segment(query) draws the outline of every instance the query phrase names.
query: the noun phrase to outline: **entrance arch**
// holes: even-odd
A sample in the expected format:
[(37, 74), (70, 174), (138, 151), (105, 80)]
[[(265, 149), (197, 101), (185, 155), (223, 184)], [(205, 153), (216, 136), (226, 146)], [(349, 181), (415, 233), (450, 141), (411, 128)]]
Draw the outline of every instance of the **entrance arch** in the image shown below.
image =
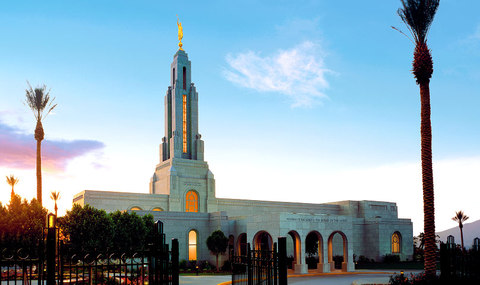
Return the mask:
[(288, 234), (292, 239), (293, 243), (293, 256), (292, 269), (295, 269), (296, 265), (302, 264), (301, 259), (302, 261), (301, 256), (302, 251), (301, 244), (301, 240), (299, 235), (296, 231), (292, 230), (293, 231), (289, 231)]
[(247, 237), (246, 233), (242, 233), (238, 236), (237, 241), (236, 250), (236, 254), (240, 256), (246, 256), (247, 254)]
[(273, 241), (271, 236), (268, 232), (264, 231), (260, 231), (255, 234), (253, 241), (254, 246), (255, 250), (261, 250), (272, 251), (273, 249)]
[(334, 239), (337, 234), (341, 237), (342, 241), (340, 244), (343, 248), (342, 252), (343, 254), (343, 259), (342, 263), (341, 270), (342, 271), (346, 272), (348, 268), (347, 269), (348, 259), (348, 241), (346, 236), (343, 232), (339, 231), (335, 231), (330, 234), (330, 235), (328, 239), (328, 263), (329, 261), (331, 271), (335, 271), (335, 263), (333, 259), (334, 243)]
[(318, 272), (324, 272), (324, 268), (323, 239), (322, 235), (317, 231), (311, 231), (311, 232), (307, 234), (305, 244), (307, 256), (308, 255), (315, 258), (318, 257), (318, 261), (316, 265), (317, 268), (316, 268)]

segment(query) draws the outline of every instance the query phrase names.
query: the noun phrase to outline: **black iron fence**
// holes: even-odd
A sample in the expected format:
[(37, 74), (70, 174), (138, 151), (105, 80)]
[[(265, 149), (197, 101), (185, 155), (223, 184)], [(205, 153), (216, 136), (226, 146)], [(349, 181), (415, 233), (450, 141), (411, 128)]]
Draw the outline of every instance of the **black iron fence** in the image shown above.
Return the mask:
[(286, 243), (286, 238), (279, 238), (278, 244), (280, 249), (277, 252), (277, 243), (274, 243), (272, 251), (266, 250), (251, 250), (250, 244), (247, 244), (247, 254), (244, 256), (234, 256), (232, 262), (232, 284), (259, 285), (286, 285), (287, 283)]
[(450, 280), (454, 284), (460, 284), (461, 280), (470, 281), (476, 280), (480, 285), (480, 239), (475, 238), (473, 247), (468, 250), (463, 250), (460, 245), (455, 244), (453, 236), (449, 236), (446, 243), (441, 243), (440, 248), (440, 260), (441, 278), (444, 280)]
[(58, 229), (52, 226), (46, 230), (46, 242), (40, 240), (36, 249), (31, 250), (0, 249), (0, 284), (37, 284), (41, 285), (66, 284), (164, 284), (170, 284), (175, 285), (179, 284), (178, 240), (172, 239), (171, 249), (165, 241), (165, 236), (162, 223), (158, 220), (155, 224), (153, 239), (140, 251), (111, 252), (107, 250), (95, 252), (85, 252), (76, 250), (70, 245), (58, 240)]

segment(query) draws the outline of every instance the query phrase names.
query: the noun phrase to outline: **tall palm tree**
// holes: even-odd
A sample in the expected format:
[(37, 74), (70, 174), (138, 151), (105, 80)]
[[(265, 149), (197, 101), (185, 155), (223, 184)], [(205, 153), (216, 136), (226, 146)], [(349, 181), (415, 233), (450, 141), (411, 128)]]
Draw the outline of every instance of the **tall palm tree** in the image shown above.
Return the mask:
[(436, 252), (437, 248), (435, 242), (434, 198), (434, 192), (432, 162), (432, 139), (430, 115), (431, 110), (429, 84), (433, 71), (433, 63), (431, 54), (427, 44), (427, 37), (429, 29), (433, 20), (439, 4), (439, 0), (401, 0), (402, 8), (398, 9), (398, 14), (409, 30), (414, 39), (415, 45), (413, 67), (413, 73), (417, 83), (420, 87), (421, 111), (421, 147), (424, 217), (425, 260), (424, 262), (425, 274), (429, 277), (435, 276), (436, 272)]
[(465, 215), (463, 211), (458, 211), (452, 219), (454, 221), (458, 222), (460, 230), (461, 235), (461, 239), (462, 251), (464, 251), (464, 247), (463, 230), (463, 223), (470, 218), (466, 215)]
[(15, 193), (14, 192), (14, 186), (19, 182), (19, 178), (15, 178), (14, 175), (9, 175), (11, 176), (6, 176), (6, 180), (8, 184), (12, 187), (11, 196), (12, 197), (14, 197)]
[(42, 121), (58, 104), (52, 105), (55, 98), (50, 100), (50, 91), (47, 91), (45, 85), (34, 88), (27, 82), (28, 86), (26, 90), (26, 102), (34, 114), (36, 121), (35, 135), (34, 136), (37, 142), (36, 165), (37, 187), (37, 199), (41, 205), (42, 203), (42, 184), (41, 161), (41, 142), (44, 138), (44, 132), (43, 128)]
[(61, 197), (60, 192), (52, 191), (50, 197), (53, 201), (54, 200), (55, 205), (54, 208), (55, 212), (55, 216), (57, 216), (58, 207), (57, 206), (57, 202), (60, 198)]

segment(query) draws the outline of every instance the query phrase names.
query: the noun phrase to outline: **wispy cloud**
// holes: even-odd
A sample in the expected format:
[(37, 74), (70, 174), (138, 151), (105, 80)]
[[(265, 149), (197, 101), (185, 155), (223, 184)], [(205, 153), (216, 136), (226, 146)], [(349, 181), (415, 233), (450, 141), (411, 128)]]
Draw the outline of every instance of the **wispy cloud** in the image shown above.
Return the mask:
[(310, 41), (306, 41), (288, 50), (279, 50), (270, 55), (263, 56), (259, 53), (251, 51), (234, 55), (231, 54), (227, 55), (226, 60), (230, 67), (224, 71), (225, 77), (230, 81), (240, 86), (252, 89), (261, 92), (276, 92), (280, 94), (288, 96), (292, 101), (292, 107), (308, 107), (319, 103), (321, 99), (328, 97), (324, 92), (329, 86), (326, 75), (333, 72), (326, 68), (324, 62), (325, 54), (319, 45)]
[[(33, 137), (33, 134), (27, 134), (23, 133), (17, 128), (7, 125), (0, 121), (0, 166), (7, 167), (25, 169), (35, 168), (36, 158), (36, 142)], [(76, 157), (81, 156), (89, 152), (103, 148), (104, 144), (102, 142), (91, 140), (75, 140), (71, 141), (55, 140), (46, 140), (42, 142), (42, 166), (49, 170), (54, 171), (64, 170), (68, 162)]]

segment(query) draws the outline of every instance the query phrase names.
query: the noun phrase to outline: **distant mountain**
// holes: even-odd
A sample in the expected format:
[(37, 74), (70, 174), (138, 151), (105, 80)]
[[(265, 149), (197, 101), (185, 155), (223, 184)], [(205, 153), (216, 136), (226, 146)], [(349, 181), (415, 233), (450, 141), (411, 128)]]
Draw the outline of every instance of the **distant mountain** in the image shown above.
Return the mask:
[[(463, 231), (465, 248), (469, 248), (472, 246), (474, 238), (479, 237), (480, 239), (480, 220), (478, 220), (473, 222), (464, 224)], [(447, 236), (451, 235), (454, 236), (456, 244), (461, 244), (460, 231), (457, 222), (457, 226), (451, 228), (444, 231), (439, 232), (435, 233), (440, 236), (440, 241), (446, 242)]]

